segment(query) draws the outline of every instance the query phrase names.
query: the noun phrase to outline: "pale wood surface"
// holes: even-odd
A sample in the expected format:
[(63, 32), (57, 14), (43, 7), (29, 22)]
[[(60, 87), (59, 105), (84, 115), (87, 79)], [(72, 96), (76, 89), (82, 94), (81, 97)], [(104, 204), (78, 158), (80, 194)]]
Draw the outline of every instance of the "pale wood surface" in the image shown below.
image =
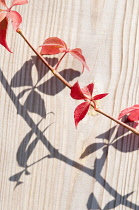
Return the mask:
[[(69, 97), (70, 90), (53, 77), (34, 55), (18, 34), (9, 27), (8, 42), (15, 54), (10, 54), (1, 45), (0, 50), (0, 163), (0, 210), (75, 210), (102, 209), (139, 209), (139, 160), (138, 155), (139, 137), (129, 133), (124, 129), (116, 125), (108, 119), (100, 115), (93, 117), (88, 115), (79, 125), (77, 130), (74, 125), (73, 112), (78, 103)], [(109, 92), (109, 96), (101, 101), (101, 109), (117, 118), (120, 111), (126, 107), (139, 103), (139, 71), (138, 67), (139, 61), (139, 0), (39, 0), (30, 0), (29, 5), (19, 6), (15, 9), (23, 15), (23, 22), (21, 28), (36, 49), (47, 37), (56, 36), (61, 38), (72, 48), (81, 47), (91, 71), (86, 70), (80, 78), (81, 64), (69, 55), (61, 64), (59, 70), (72, 69), (63, 74), (73, 85), (77, 78), (82, 86), (94, 81), (97, 93)], [(37, 81), (42, 80), (38, 83), (39, 89), (32, 90)], [(54, 64), (57, 60), (52, 59), (50, 64)], [(23, 94), (24, 89), (29, 89)]]

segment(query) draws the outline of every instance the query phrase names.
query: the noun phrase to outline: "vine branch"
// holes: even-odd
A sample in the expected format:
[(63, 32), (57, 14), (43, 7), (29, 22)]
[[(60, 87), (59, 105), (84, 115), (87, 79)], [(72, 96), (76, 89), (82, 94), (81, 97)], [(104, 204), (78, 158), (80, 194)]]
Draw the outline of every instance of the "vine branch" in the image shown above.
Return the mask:
[(55, 69), (45, 60), (43, 56), (40, 55), (40, 53), (38, 53), (35, 49), (30, 43), (27, 39), (22, 32), (22, 30), (21, 29), (17, 29), (16, 32), (19, 33), (24, 40), (28, 45), (34, 52), (41, 60), (51, 71), (56, 77), (64, 83), (67, 87), (71, 89), (72, 86), (55, 70), (57, 69)]
[[(62, 82), (70, 89), (73, 87), (59, 74), (56, 70), (60, 62), (58, 64), (56, 67), (56, 69), (51, 66), (44, 58), (41, 54), (37, 52), (27, 39), (24, 35), (21, 29), (17, 29), (17, 31), (16, 29), (17, 33), (21, 35), (21, 36), (28, 45), (41, 60), (51, 71), (58, 79)], [(126, 124), (125, 123), (118, 120), (107, 114), (100, 110), (96, 108), (95, 107), (95, 111), (101, 114), (115, 122), (120, 125), (124, 127), (130, 131), (134, 133), (139, 136), (139, 131)], [(94, 104), (92, 103), (91, 104), (91, 105), (94, 109)], [(66, 53), (62, 56), (62, 57), (60, 61), (61, 61), (63, 57), (64, 57)]]

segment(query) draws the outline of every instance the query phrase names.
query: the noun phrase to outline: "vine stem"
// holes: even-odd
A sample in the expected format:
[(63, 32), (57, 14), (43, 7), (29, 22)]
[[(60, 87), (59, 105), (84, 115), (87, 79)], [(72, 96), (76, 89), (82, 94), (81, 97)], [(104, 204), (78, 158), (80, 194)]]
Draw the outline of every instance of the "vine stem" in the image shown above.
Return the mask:
[[(18, 28), (16, 31), (17, 33), (21, 35), (21, 36), (28, 45), (40, 59), (51, 71), (56, 77), (60, 80), (70, 89), (73, 87), (59, 74), (56, 70), (59, 65), (59, 64), (63, 58), (66, 54), (66, 51), (64, 54), (61, 58), (57, 65), (56, 64), (56, 68), (54, 68), (43, 58), (45, 57), (42, 57), (40, 53), (37, 52), (27, 39), (22, 32), (22, 30)], [(116, 119), (109, 115), (98, 109), (95, 109), (95, 111), (101, 114), (115, 122), (120, 125), (131, 131), (137, 135), (139, 135), (139, 131), (138, 131), (130, 126)], [(94, 109), (94, 104), (91, 103), (91, 105)]]
[(22, 32), (22, 30), (18, 28), (16, 31), (18, 33), (19, 33), (24, 40), (28, 45), (40, 59), (51, 71), (56, 77), (64, 83), (67, 87), (71, 89), (72, 86), (57, 72), (55, 68), (54, 68), (45, 60), (43, 56), (40, 56), (42, 55), (35, 50), (35, 49), (30, 43), (27, 39)]
[(65, 52), (60, 59), (57, 64), (55, 68), (56, 71), (60, 63), (67, 53), (68, 52)]
[(129, 130), (136, 134), (137, 135), (139, 135), (139, 131), (126, 124), (125, 123), (118, 120), (107, 114), (100, 110), (96, 109), (95, 111), (96, 111), (101, 114), (107, 117), (117, 123)]

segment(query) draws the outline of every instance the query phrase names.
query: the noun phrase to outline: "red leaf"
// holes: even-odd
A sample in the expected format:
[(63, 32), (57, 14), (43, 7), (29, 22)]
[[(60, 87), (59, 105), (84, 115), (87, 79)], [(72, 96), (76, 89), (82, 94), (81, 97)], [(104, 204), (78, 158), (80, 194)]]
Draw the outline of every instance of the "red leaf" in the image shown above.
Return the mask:
[(6, 39), (7, 32), (8, 22), (7, 18), (5, 17), (0, 23), (0, 44), (4, 46), (8, 51), (12, 53), (7, 44)]
[(11, 8), (16, 5), (20, 5), (28, 3), (28, 1), (26, 0), (13, 0), (12, 3), (11, 7), (9, 9), (7, 6), (5, 0), (0, 0), (0, 5), (1, 5), (7, 8), (7, 10), (4, 10), (6, 11), (0, 9), (0, 44), (4, 46), (10, 53), (11, 51), (8, 46), (6, 40), (7, 31), (8, 25), (8, 19), (9, 17), (12, 21), (12, 24), (15, 30), (17, 29), (22, 21), (22, 17), (21, 16), (18, 12), (14, 11), (11, 11)]
[[(127, 108), (121, 111), (121, 113), (119, 115), (118, 119), (120, 119), (125, 115), (129, 114), (127, 118), (127, 121), (131, 121), (131, 122), (138, 121), (139, 119), (139, 105), (134, 105), (134, 106)], [(133, 126), (135, 129), (136, 127), (138, 124), (139, 123), (135, 122)]]
[(121, 111), (119, 115), (118, 120), (122, 118), (124, 116), (128, 114), (132, 111), (136, 109), (136, 107), (134, 106), (127, 108)]
[(6, 17), (7, 13), (1, 12), (0, 15), (0, 22)]
[(87, 113), (89, 109), (90, 103), (88, 102), (84, 102), (82, 103), (76, 107), (75, 112), (74, 110), (74, 115), (75, 125), (77, 128), (78, 123), (84, 118)]
[(135, 109), (139, 109), (139, 105), (135, 105), (133, 106)]
[(89, 67), (87, 66), (85, 58), (82, 54), (82, 52), (80, 48), (77, 48), (73, 49), (69, 51), (73, 57), (74, 57), (80, 61), (81, 61), (81, 62), (83, 66), (83, 72), (84, 70), (84, 66), (88, 71), (89, 69)]
[(8, 16), (11, 18), (12, 22), (12, 24), (15, 30), (17, 29), (22, 21), (22, 17), (21, 16), (18, 12), (14, 11), (10, 11)]
[(48, 55), (46, 54), (51, 55), (52, 55), (65, 52), (66, 50), (67, 52), (67, 46), (65, 42), (63, 40), (56, 37), (51, 37), (47, 39), (46, 39), (43, 44), (42, 47), (40, 54), (43, 55)]
[[(86, 101), (84, 102), (78, 106), (76, 108), (74, 114), (75, 124), (77, 128), (78, 123), (83, 119), (88, 111), (91, 101), (93, 101), (95, 97), (96, 101), (97, 100), (102, 98), (106, 96), (107, 94), (108, 93), (102, 94), (96, 95), (96, 96), (92, 98), (93, 88), (94, 90), (94, 84), (92, 83), (88, 85), (81, 89), (78, 82), (76, 82), (71, 88), (71, 94), (70, 94), (72, 98), (79, 100), (83, 99), (84, 100)], [(95, 102), (94, 104), (94, 110), (95, 108)]]
[(134, 121), (133, 128), (137, 129), (135, 128), (139, 125), (137, 124), (139, 123), (135, 122)]
[(73, 99), (79, 100), (83, 99), (87, 99), (87, 98), (83, 93), (80, 87), (78, 82), (77, 82), (72, 86), (71, 91), (71, 93), (70, 94)]
[(26, 0), (13, 0), (12, 2), (12, 6), (20, 5), (27, 4), (29, 2)]
[(7, 8), (7, 6), (5, 0), (0, 0), (0, 5), (1, 5)]
[(84, 94), (90, 97), (90, 99), (91, 99), (94, 87), (94, 84), (92, 83), (88, 85), (81, 89), (83, 93)]
[(107, 93), (103, 94), (99, 94), (95, 96), (91, 99), (96, 100), (97, 100), (101, 99), (109, 94)]
[(127, 119), (130, 121), (138, 121), (139, 119), (139, 109), (137, 110), (135, 110), (131, 111)]

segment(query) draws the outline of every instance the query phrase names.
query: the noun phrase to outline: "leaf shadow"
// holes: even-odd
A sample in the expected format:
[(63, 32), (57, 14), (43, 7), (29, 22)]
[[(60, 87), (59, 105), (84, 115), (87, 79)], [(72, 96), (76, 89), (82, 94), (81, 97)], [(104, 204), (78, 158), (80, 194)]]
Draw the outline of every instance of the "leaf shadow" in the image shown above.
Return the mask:
[[(13, 77), (10, 84), (12, 88), (16, 88), (25, 87), (25, 89), (20, 92), (17, 96), (18, 99), (20, 99), (26, 96), (27, 96), (25, 100), (24, 105), (29, 112), (38, 114), (39, 115), (44, 118), (45, 118), (46, 114), (46, 109), (44, 100), (41, 95), (44, 94), (51, 95), (53, 96), (57, 94), (63, 90), (66, 86), (58, 79), (54, 76), (53, 76), (45, 82), (41, 83), (41, 79), (47, 74), (49, 70), (37, 57), (38, 56), (32, 56), (30, 60), (25, 62), (23, 66), (21, 68)], [(65, 69), (60, 72), (59, 72), (61, 76), (63, 76), (68, 82), (79, 76), (81, 74), (79, 72), (72, 69)], [(47, 58), (46, 56), (45, 60), (52, 66), (55, 66), (59, 59), (55, 58)], [(32, 76), (32, 69), (33, 65), (35, 65), (38, 77), (36, 80), (36, 84), (34, 84)]]
[[(100, 158), (96, 158), (94, 163), (95, 177), (96, 181), (102, 185), (104, 187), (105, 185), (105, 188), (110, 189), (111, 187), (111, 194), (114, 198), (114, 199), (110, 201), (106, 204), (105, 204), (104, 208), (100, 207), (100, 203), (99, 205), (100, 200), (97, 201), (97, 200), (93, 191), (89, 196), (87, 203), (87, 206), (88, 210), (103, 209), (101, 210), (114, 209), (119, 206), (122, 205), (129, 207), (133, 206), (131, 207), (134, 209), (139, 208), (139, 206), (127, 200), (129, 196), (133, 194), (135, 192), (133, 191), (125, 195), (121, 195), (108, 184), (104, 178), (102, 178), (101, 173), (103, 167), (107, 158), (108, 152), (109, 147), (105, 147), (101, 150), (103, 150), (103, 153), (101, 157)], [(109, 189), (108, 191), (110, 192)]]
[(48, 157), (48, 155), (45, 156), (40, 159), (25, 167), (24, 168), (24, 169), (19, 172), (15, 174), (10, 177), (9, 176), (9, 181), (16, 182), (16, 184), (14, 188), (14, 189), (21, 184), (23, 184), (23, 181), (20, 181), (21, 177), (23, 174), (28, 175), (30, 175), (30, 171), (29, 173), (28, 168), (29, 168), (38, 163), (44, 159)]
[(121, 197), (117, 196), (116, 199), (114, 199), (108, 202), (103, 209), (103, 210), (112, 209), (113, 209), (119, 206), (120, 205), (124, 205), (128, 197), (134, 193), (134, 191), (131, 192)]
[(80, 159), (82, 159), (93, 153), (107, 145), (108, 144), (102, 143), (94, 143), (86, 147), (85, 151), (81, 154)]
[[(97, 200), (94, 194), (95, 193), (91, 193), (89, 196), (87, 203), (87, 209), (90, 210), (103, 210), (114, 209), (120, 205), (124, 205), (128, 197), (134, 193), (134, 191), (131, 192), (121, 197), (116, 197), (116, 199), (114, 199), (108, 202), (104, 207), (105, 208), (101, 208), (98, 201)], [(134, 206), (133, 204), (132, 209), (136, 209), (136, 207), (139, 207), (135, 205)]]
[[(0, 68), (0, 79), (1, 83), (7, 94), (10, 98), (12, 102), (15, 106), (17, 110), (17, 112), (25, 121), (30, 128), (31, 129), (29, 132), (22, 141), (17, 153), (17, 160), (19, 165), (24, 168), (22, 171), (17, 173), (9, 178), (10, 181), (16, 181), (16, 186), (20, 185), (23, 182), (20, 180), (23, 173), (25, 173), (25, 175), (29, 175), (29, 173), (27, 169), (45, 158), (53, 158), (63, 162), (64, 163), (82, 172), (95, 179), (99, 184), (101, 186), (112, 196), (116, 199), (116, 197), (122, 199), (123, 196), (119, 193), (101, 176), (101, 172), (107, 158), (109, 147), (108, 147), (104, 145), (103, 150), (102, 148), (103, 153), (101, 157), (95, 159), (93, 169), (86, 166), (74, 160), (73, 160), (60, 152), (56, 149), (46, 137), (43, 132), (39, 128), (38, 124), (36, 124), (29, 114), (25, 106), (22, 105), (9, 84), (3, 73)], [(45, 147), (49, 153), (49, 155), (47, 155), (33, 163), (29, 165), (27, 165), (27, 161), (37, 144), (38, 140), (39, 139)], [(124, 206), (129, 207), (133, 206), (133, 207), (138, 209), (139, 207), (135, 204), (133, 202), (129, 201), (125, 198)], [(36, 136), (36, 137), (33, 141), (29, 147), (30, 136), (31, 138), (33, 132)], [(23, 156), (24, 160), (22, 160), (19, 157), (20, 152)]]
[[(136, 151), (139, 149), (139, 140), (138, 136), (133, 134), (134, 133), (127, 133), (128, 131), (129, 130), (125, 129), (121, 126), (115, 126), (113, 127), (104, 133), (96, 137), (96, 138), (101, 139), (104, 137), (105, 141), (106, 139), (108, 143), (108, 146), (112, 146), (113, 147), (117, 150), (124, 153)], [(108, 135), (106, 134), (110, 133), (110, 139)], [(134, 125), (132, 124), (134, 123), (130, 123), (130, 126)]]
[(34, 90), (31, 90), (31, 91), (27, 97), (25, 102), (24, 105), (29, 112), (35, 113), (39, 115), (44, 118), (45, 118), (46, 114), (46, 111), (45, 104), (44, 100), (38, 92)]
[[(19, 166), (24, 168), (25, 169), (16, 174), (11, 176), (9, 179), (11, 181), (16, 182), (16, 186), (15, 187), (19, 186), (18, 185), (23, 183), (24, 182), (20, 181), (22, 175), (25, 173), (25, 175), (29, 175), (30, 173), (27, 169), (35, 163), (28, 165), (27, 163), (29, 158), (33, 152), (36, 147), (38, 142), (40, 139), (37, 137), (30, 143), (32, 135), (34, 134), (33, 130), (31, 129), (25, 136), (21, 142), (18, 148), (16, 155), (16, 159)], [(51, 124), (45, 128), (43, 132), (44, 132), (53, 124)], [(37, 125), (40, 126), (38, 125), (42, 122), (43, 118), (42, 118)], [(52, 112), (48, 113), (47, 112), (47, 116), (49, 114), (55, 114)], [(39, 159), (35, 164), (36, 163), (40, 161)], [(47, 157), (46, 155), (45, 158)]]
[[(38, 90), (43, 93), (49, 95), (53, 96), (57, 94), (63, 90), (66, 86), (62, 83), (61, 82), (59, 79), (54, 76), (52, 77), (48, 80), (42, 84), (38, 86), (37, 87)], [(65, 69), (58, 73), (63, 77), (69, 82), (73, 80), (75, 78), (81, 75), (80, 74), (79, 72), (72, 69)]]
[[(29, 144), (30, 141), (32, 136), (34, 133), (31, 129), (25, 136), (19, 146), (17, 151), (16, 158), (17, 162), (20, 167), (23, 167), (27, 168), (28, 167), (27, 162), (29, 158), (36, 146), (39, 140), (39, 138), (37, 137)], [(52, 123), (44, 129), (43, 134), (52, 124)], [(37, 125), (41, 124), (39, 123), (44, 119), (42, 118)], [(52, 113), (47, 113), (50, 114), (55, 114), (51, 112)]]
[[(103, 180), (100, 174), (107, 157), (108, 151), (110, 147), (114, 147), (118, 151), (126, 153), (136, 151), (139, 149), (139, 140), (138, 136), (133, 134), (134, 133), (127, 133), (128, 132), (127, 128), (126, 130), (121, 126), (113, 126), (112, 128), (103, 133), (96, 137), (97, 138), (107, 141), (107, 143), (104, 142), (100, 143), (94, 143), (90, 145), (85, 149), (80, 158), (84, 158), (98, 150), (101, 149), (103, 150), (103, 154), (100, 159), (95, 158), (94, 166), (96, 181), (97, 181), (107, 188), (109, 188), (108, 183), (106, 185), (106, 182), (104, 178)], [(133, 191), (125, 195), (119, 195), (117, 191), (112, 190), (111, 193), (115, 198), (107, 203), (104, 208), (100, 208), (99, 204), (96, 198), (95, 197), (94, 193), (91, 193), (88, 199), (87, 206), (88, 210), (99, 209), (107, 210), (108, 209), (113, 209), (120, 205), (124, 205), (128, 207), (132, 207), (132, 209), (138, 209), (139, 207), (138, 205), (132, 203), (132, 204), (127, 200), (129, 196), (133, 194), (134, 193)], [(131, 122), (129, 126), (133, 125)], [(128, 134), (123, 136), (123, 134), (127, 134)], [(99, 166), (99, 167), (96, 166), (100, 165)]]
[(28, 86), (32, 87), (33, 85), (32, 77), (31, 76), (32, 68), (34, 64), (32, 60), (29, 60), (25, 62), (19, 71), (17, 71), (11, 80), (10, 85), (11, 87), (15, 88), (19, 87)]
[[(94, 193), (91, 193), (89, 196), (87, 203), (87, 209), (90, 210), (97, 209), (95, 210), (100, 209), (101, 209), (96, 198), (95, 197)], [(93, 202), (93, 207), (92, 205)]]
[(14, 189), (18, 186), (24, 183), (22, 182), (24, 181), (20, 181), (21, 176), (22, 176), (25, 171), (26, 170), (22, 170), (21, 172), (15, 174), (9, 178), (9, 181), (16, 182), (16, 184), (14, 188)]
[[(11, 80), (10, 85), (15, 88), (19, 87), (28, 86), (33, 87), (32, 75), (32, 67), (35, 65), (37, 71), (38, 77), (38, 82), (48, 73), (49, 69), (45, 66), (44, 65), (37, 56), (31, 56), (31, 59), (25, 62), (19, 71), (17, 71)], [(58, 61), (58, 59), (56, 58), (49, 58), (45, 57), (45, 59), (50, 65), (54, 66)]]
[[(123, 133), (123, 127), (119, 125), (116, 125), (109, 129), (105, 132), (96, 137), (96, 139), (102, 139), (106, 141), (107, 141), (107, 143), (103, 142), (99, 143), (95, 143), (91, 144), (85, 148), (84, 152), (81, 154), (80, 159), (82, 159), (92, 154), (98, 150), (105, 147), (109, 147), (111, 146), (115, 148), (115, 149), (125, 153), (130, 152), (137, 151), (139, 148), (139, 140), (138, 136), (133, 134), (134, 133), (127, 133), (129, 131), (126, 129), (125, 128)], [(130, 126), (134, 124), (132, 123), (130, 123)], [(126, 133), (128, 134), (126, 135), (125, 135)], [(124, 136), (123, 135), (124, 133)]]

